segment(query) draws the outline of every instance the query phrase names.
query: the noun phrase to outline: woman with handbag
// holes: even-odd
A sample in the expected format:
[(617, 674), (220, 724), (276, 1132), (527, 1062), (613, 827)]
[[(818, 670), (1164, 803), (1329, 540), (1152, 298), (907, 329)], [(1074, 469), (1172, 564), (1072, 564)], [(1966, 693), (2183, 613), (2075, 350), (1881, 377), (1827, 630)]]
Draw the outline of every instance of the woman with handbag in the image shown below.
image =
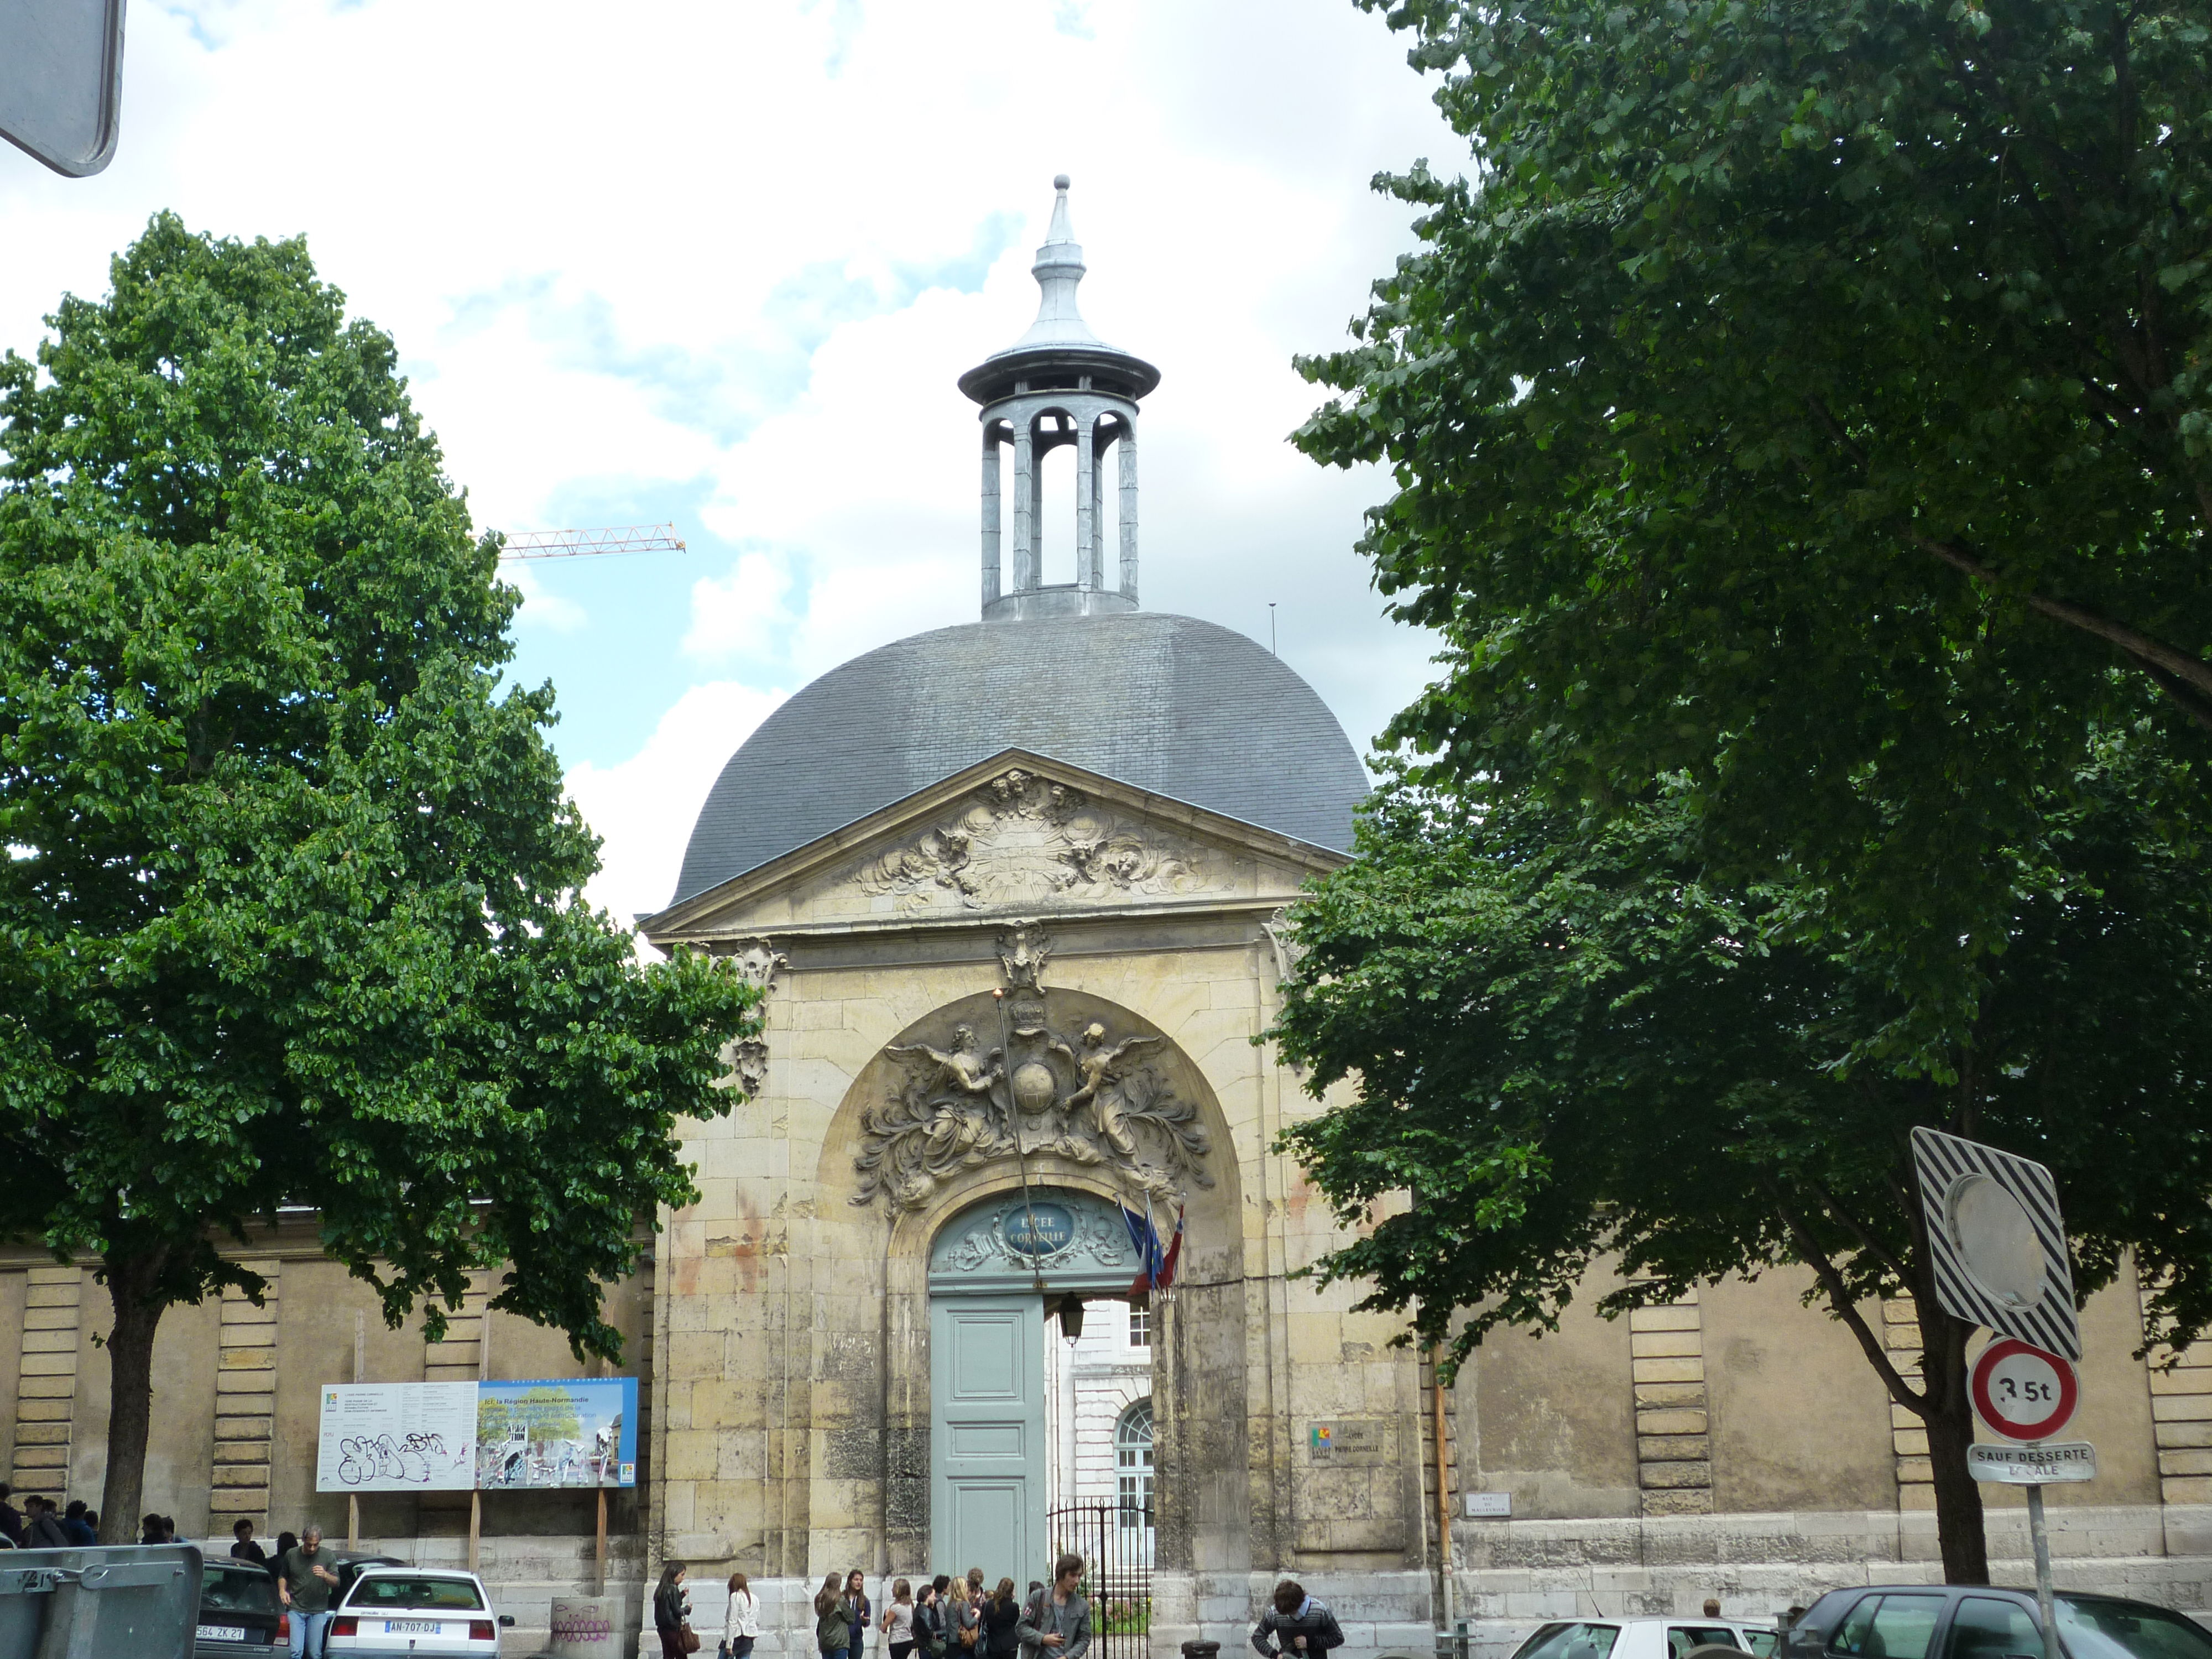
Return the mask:
[(691, 1610), (689, 1597), (683, 1587), (687, 1571), (684, 1563), (672, 1561), (665, 1565), (653, 1595), (654, 1626), (660, 1640), (663, 1659), (681, 1659), (698, 1650), (699, 1639), (687, 1621)]
[(735, 1571), (727, 1581), (729, 1599), (726, 1613), (725, 1629), (717, 1659), (749, 1659), (758, 1635), (758, 1599), (750, 1590), (745, 1573)]
[(822, 1659), (842, 1659), (852, 1642), (853, 1606), (843, 1593), (840, 1576), (834, 1571), (827, 1575), (812, 1603), (817, 1615), (816, 1644)]

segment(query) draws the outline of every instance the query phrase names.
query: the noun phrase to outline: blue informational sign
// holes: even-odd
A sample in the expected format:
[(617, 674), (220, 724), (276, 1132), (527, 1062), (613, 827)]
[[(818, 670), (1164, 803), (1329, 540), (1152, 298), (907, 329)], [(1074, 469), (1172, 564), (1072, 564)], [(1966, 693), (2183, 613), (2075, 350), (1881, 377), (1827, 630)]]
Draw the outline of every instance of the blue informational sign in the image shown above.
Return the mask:
[(1066, 1248), (1075, 1237), (1075, 1218), (1069, 1210), (1056, 1203), (1039, 1201), (1010, 1209), (1001, 1224), (1007, 1248), (1018, 1255), (1032, 1258), (1045, 1257)]
[(477, 1485), (483, 1491), (635, 1486), (636, 1477), (637, 1380), (633, 1377), (483, 1382), (477, 1385)]

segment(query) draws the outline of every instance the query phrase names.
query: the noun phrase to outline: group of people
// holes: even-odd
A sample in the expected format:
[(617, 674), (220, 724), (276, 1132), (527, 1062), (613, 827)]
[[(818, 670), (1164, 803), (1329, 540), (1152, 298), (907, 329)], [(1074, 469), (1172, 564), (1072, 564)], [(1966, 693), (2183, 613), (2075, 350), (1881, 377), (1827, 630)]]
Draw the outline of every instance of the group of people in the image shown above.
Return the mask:
[[(861, 1571), (829, 1574), (812, 1601), (819, 1659), (863, 1659), (872, 1626), (881, 1636), (884, 1659), (1083, 1659), (1092, 1642), (1091, 1610), (1082, 1587), (1085, 1569), (1081, 1557), (1064, 1553), (1055, 1563), (1051, 1584), (1032, 1580), (1025, 1597), (1018, 1602), (1014, 1580), (1005, 1577), (987, 1594), (983, 1570), (971, 1567), (962, 1580), (941, 1574), (928, 1581), (894, 1578), (886, 1604), (878, 1611), (871, 1602)], [(1279, 1583), (1252, 1634), (1252, 1645), (1267, 1659), (1318, 1659), (1345, 1642), (1344, 1634), (1330, 1608), (1292, 1580)], [(664, 1659), (680, 1659), (698, 1649), (683, 1562), (665, 1564), (653, 1596), (653, 1620)], [(759, 1633), (760, 1604), (742, 1571), (728, 1579), (729, 1598), (716, 1659), (749, 1659)]]
[(97, 1542), (98, 1515), (82, 1500), (71, 1500), (64, 1508), (41, 1494), (27, 1494), (21, 1510), (15, 1506), (11, 1485), (0, 1480), (0, 1547), (58, 1548), (92, 1546)]

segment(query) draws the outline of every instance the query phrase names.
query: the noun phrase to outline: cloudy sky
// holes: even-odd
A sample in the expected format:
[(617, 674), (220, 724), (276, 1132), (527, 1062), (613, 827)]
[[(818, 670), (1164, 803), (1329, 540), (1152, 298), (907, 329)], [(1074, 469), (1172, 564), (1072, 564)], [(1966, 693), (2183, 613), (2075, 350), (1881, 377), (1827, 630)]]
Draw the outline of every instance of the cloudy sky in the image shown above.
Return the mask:
[[(689, 551), (514, 566), (525, 591), (517, 674), (556, 684), (563, 718), (554, 735), (574, 796), (607, 843), (595, 897), (623, 917), (666, 902), (692, 817), (727, 756), (781, 697), (863, 649), (975, 616), (976, 425), (955, 377), (1026, 328), (1036, 301), (1028, 269), (1063, 170), (1091, 270), (1081, 299), (1095, 329), (1164, 369), (1142, 418), (1144, 602), (1268, 638), (1272, 603), (1281, 655), (1316, 686), (1362, 748), (1425, 678), (1431, 643), (1385, 619), (1352, 544), (1382, 479), (1317, 470), (1285, 442), (1316, 398), (1289, 368), (1293, 352), (1328, 348), (1410, 237), (1406, 210), (1367, 190), (1375, 171), (1462, 155), (1384, 27), (1346, 0), (665, 0), (614, 8), (548, 0), (131, 0), (120, 151), (99, 178), (65, 181), (0, 145), (0, 345), (30, 351), (59, 293), (104, 291), (106, 259), (162, 207), (222, 235), (307, 234), (321, 273), (398, 341), (412, 388), (481, 524), (512, 530), (674, 520)], [(1046, 580), (1073, 576), (1072, 538), (1048, 533)]]

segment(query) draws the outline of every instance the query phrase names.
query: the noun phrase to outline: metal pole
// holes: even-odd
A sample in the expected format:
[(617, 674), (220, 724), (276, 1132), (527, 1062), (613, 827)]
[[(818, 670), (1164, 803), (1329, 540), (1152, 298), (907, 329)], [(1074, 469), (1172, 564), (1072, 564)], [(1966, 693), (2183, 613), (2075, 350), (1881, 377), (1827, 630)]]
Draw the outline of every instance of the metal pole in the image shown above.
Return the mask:
[[(358, 1384), (365, 1380), (365, 1312), (357, 1309), (356, 1316), (352, 1382)], [(348, 1492), (348, 1532), (347, 1545), (349, 1552), (359, 1548), (360, 1519), (359, 1495), (356, 1492)]]
[(1455, 1601), (1452, 1559), (1451, 1507), (1448, 1480), (1446, 1407), (1440, 1367), (1441, 1346), (1432, 1344), (1430, 1349), (1431, 1372), (1431, 1397), (1441, 1588), (1443, 1628), (1449, 1632), (1455, 1629)]
[(2042, 1622), (2045, 1659), (2060, 1659), (2059, 1640), (2056, 1628), (2051, 1565), (2042, 1488), (2039, 1483), (2027, 1486), (2027, 1504), (2036, 1573), (2038, 1602)]

